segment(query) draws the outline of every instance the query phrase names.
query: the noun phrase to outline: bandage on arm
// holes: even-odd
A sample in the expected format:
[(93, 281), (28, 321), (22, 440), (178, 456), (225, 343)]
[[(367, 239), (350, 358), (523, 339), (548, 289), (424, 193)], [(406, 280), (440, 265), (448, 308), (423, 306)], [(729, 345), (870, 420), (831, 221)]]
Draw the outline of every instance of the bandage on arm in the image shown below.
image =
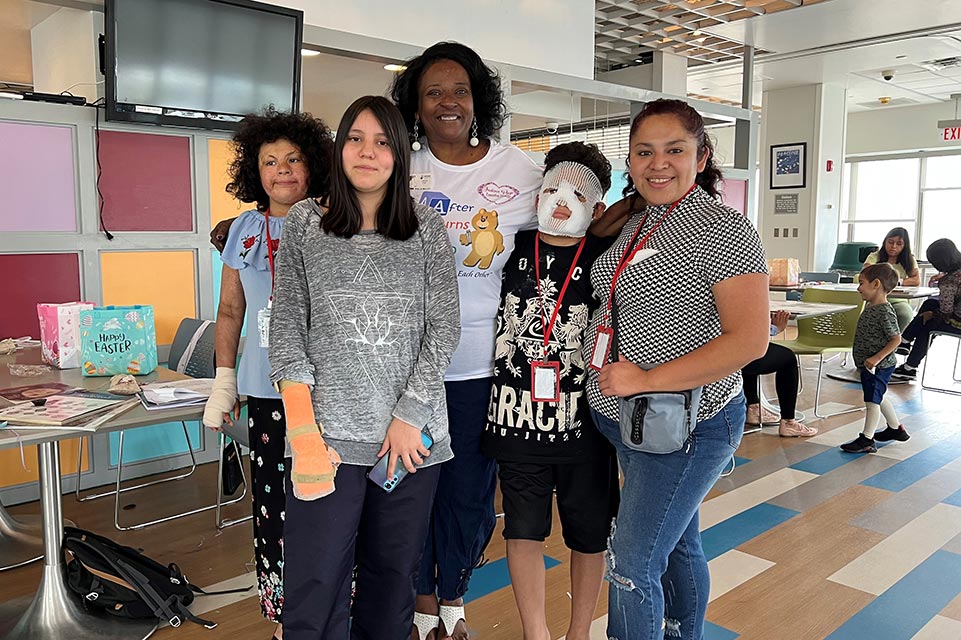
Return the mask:
[(290, 445), (292, 456), (291, 481), (295, 497), (302, 500), (314, 500), (330, 494), (335, 490), (334, 479), (340, 460), (339, 456), (333, 448), (327, 446), (322, 437), (323, 429), (316, 421), (313, 409), (310, 390), (306, 384), (283, 380), (278, 384), (283, 400), (285, 410), (287, 439)]
[(206, 427), (214, 429), (220, 428), (224, 422), (223, 414), (232, 412), (236, 404), (237, 398), (237, 380), (235, 368), (230, 367), (217, 367), (214, 381), (212, 385), (211, 392), (205, 407), (202, 421)]

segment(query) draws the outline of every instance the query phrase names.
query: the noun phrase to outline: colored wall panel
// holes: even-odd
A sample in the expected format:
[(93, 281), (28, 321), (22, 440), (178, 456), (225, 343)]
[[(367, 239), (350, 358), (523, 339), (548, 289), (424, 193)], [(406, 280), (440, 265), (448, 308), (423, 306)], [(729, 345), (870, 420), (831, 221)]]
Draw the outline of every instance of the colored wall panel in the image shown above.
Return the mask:
[(744, 214), (746, 210), (747, 191), (747, 183), (745, 180), (731, 179), (727, 179), (722, 181), (720, 188), (722, 192), (722, 200), (724, 204), (739, 211)]
[(103, 197), (103, 223), (111, 231), (192, 231), (193, 225), (191, 179), (190, 144), (188, 137), (108, 131), (102, 131), (100, 135), (100, 160), (102, 168), (100, 187)]
[[(185, 453), (188, 451), (182, 425), (178, 422), (171, 422), (126, 431), (124, 435), (124, 465)], [(195, 452), (202, 447), (202, 425), (198, 422), (187, 422), (187, 428), (191, 447)], [(109, 433), (110, 465), (117, 466), (119, 458), (119, 432)]]
[[(0, 454), (0, 488), (13, 486), (38, 481), (37, 446), (28, 446), (23, 449), (24, 459), (21, 461), (19, 448), (2, 450)], [(80, 439), (62, 440), (60, 450), (61, 456), (60, 463), (62, 475), (76, 474), (77, 468), (77, 458)], [(89, 470), (89, 438), (84, 447), (85, 454), (82, 469), (85, 472)]]
[(73, 137), (73, 129), (69, 127), (48, 126), (0, 122), (0, 138), (3, 151), (0, 155), (0, 174), (3, 178), (5, 205), (3, 214), (0, 218), (0, 231), (77, 231), (77, 223)]
[(182, 319), (189, 317), (197, 317), (196, 302), (196, 281), (193, 251), (177, 252), (101, 252), (103, 305), (116, 305), (150, 304), (154, 309), (158, 344), (170, 344)]
[(225, 188), (229, 180), (227, 170), (233, 158), (234, 154), (229, 141), (212, 139), (208, 141), (208, 152), (209, 174), (211, 228), (222, 220), (235, 217), (242, 212), (254, 208), (254, 204), (244, 204), (226, 192)]
[(0, 338), (30, 335), (39, 339), (39, 324), (35, 305), (40, 302), (57, 303), (80, 300), (80, 270), (78, 253), (59, 254), (14, 254), (0, 255), (0, 274), (4, 274), (3, 297), (3, 310), (0, 314)]

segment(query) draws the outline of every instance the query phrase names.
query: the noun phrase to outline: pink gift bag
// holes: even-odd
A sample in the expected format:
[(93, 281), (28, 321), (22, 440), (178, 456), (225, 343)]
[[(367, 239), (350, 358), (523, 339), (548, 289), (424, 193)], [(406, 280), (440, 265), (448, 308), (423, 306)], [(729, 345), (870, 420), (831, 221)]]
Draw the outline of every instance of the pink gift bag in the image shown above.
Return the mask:
[(40, 327), (40, 336), (43, 361), (61, 369), (80, 368), (80, 347), (79, 314), (81, 310), (92, 309), (96, 304), (88, 302), (71, 302), (69, 303), (38, 303), (37, 308)]

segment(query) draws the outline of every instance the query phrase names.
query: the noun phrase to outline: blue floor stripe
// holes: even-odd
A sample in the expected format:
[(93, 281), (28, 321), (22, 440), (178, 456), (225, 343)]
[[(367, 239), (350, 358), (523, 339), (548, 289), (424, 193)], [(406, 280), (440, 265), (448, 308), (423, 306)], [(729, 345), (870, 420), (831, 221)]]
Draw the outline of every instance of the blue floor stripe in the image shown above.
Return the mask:
[[(835, 447), (789, 466), (790, 468), (820, 475), (828, 473), (849, 462), (856, 460), (857, 456), (843, 452), (840, 448)], [(857, 436), (853, 435), (852, 440)]]
[[(488, 595), (510, 584), (509, 572), (506, 558), (496, 559), (473, 571), (468, 590), (464, 597), (465, 604)], [(558, 560), (544, 555), (545, 568), (550, 569), (561, 564)]]
[(850, 619), (829, 636), (827, 640), (907, 640), (911, 638), (961, 592), (961, 555), (940, 550), (934, 554)]
[(763, 503), (717, 524), (702, 532), (702, 541), (704, 552), (709, 561), (715, 558), (797, 515), (797, 511)]
[(961, 436), (934, 443), (931, 447), (864, 480), (861, 484), (896, 492), (900, 491), (913, 484), (961, 456)]
[(704, 637), (705, 640), (734, 640), (739, 637), (739, 634), (705, 620)]
[(736, 466), (742, 466), (750, 462), (751, 460), (752, 459), (736, 456), (735, 455), (734, 459), (736, 463)]
[(959, 491), (946, 498), (943, 502), (952, 505), (956, 506), (961, 507), (961, 489)]

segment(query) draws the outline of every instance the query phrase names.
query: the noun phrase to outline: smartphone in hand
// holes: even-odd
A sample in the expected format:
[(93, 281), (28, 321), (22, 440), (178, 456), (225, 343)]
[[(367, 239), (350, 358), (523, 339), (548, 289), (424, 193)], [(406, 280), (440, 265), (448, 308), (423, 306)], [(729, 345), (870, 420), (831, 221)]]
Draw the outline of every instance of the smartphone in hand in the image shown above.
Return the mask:
[[(398, 461), (395, 467), (395, 471), (393, 477), (388, 480), (387, 475), (389, 452), (381, 457), (368, 473), (368, 478), (386, 492), (390, 493), (409, 472), (402, 462)], [(424, 447), (429, 450), (433, 446), (433, 441), (429, 434), (422, 431), (421, 434)]]

